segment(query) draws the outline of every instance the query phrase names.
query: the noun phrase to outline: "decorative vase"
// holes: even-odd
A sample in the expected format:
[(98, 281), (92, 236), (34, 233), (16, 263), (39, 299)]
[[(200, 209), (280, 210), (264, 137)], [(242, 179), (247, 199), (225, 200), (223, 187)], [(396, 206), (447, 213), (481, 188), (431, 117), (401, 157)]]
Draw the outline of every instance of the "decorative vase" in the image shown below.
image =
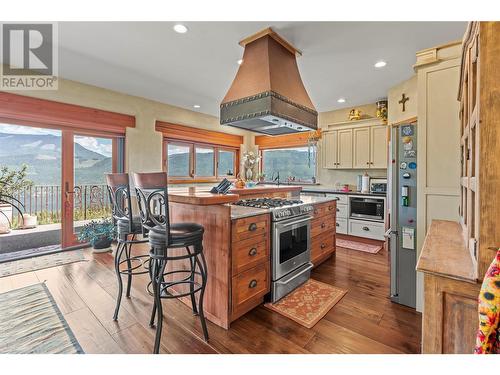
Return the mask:
[(376, 112), (376, 117), (382, 119), (385, 123), (387, 120), (387, 111), (388, 101), (386, 100), (381, 100), (376, 102), (377, 111)]

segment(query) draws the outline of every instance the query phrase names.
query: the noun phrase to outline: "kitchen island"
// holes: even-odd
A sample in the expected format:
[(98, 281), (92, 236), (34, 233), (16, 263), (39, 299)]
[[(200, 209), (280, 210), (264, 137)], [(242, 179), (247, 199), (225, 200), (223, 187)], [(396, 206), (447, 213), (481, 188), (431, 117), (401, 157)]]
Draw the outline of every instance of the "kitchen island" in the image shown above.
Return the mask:
[[(169, 188), (169, 199), (171, 222), (193, 222), (203, 225), (205, 229), (203, 244), (208, 271), (208, 281), (205, 292), (204, 307), (206, 319), (228, 330), (232, 321), (264, 302), (264, 297), (270, 292), (271, 278), (271, 218), (270, 211), (266, 209), (231, 205), (241, 199), (261, 197), (290, 196), (301, 189), (294, 186), (264, 186), (246, 189), (235, 189), (226, 195), (211, 194), (207, 189)], [(331, 256), (335, 250), (335, 223), (336, 203), (335, 199), (322, 197), (304, 197), (303, 200), (313, 205), (311, 228), (311, 256), (315, 265)], [(189, 269), (189, 264), (176, 262), (175, 267)], [(184, 253), (185, 249), (176, 249), (172, 252)], [(185, 297), (182, 301), (188, 305), (192, 303)]]

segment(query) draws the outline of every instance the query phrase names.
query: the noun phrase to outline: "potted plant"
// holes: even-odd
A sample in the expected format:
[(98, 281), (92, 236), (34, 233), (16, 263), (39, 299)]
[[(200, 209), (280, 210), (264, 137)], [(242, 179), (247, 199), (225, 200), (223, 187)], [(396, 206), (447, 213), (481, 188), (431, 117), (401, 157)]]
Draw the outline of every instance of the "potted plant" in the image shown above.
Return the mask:
[(99, 253), (106, 252), (111, 250), (111, 242), (115, 239), (116, 235), (116, 230), (114, 224), (110, 218), (106, 218), (101, 221), (93, 220), (83, 226), (83, 227), (79, 234), (78, 239), (81, 243), (89, 243), (92, 245), (94, 253)]

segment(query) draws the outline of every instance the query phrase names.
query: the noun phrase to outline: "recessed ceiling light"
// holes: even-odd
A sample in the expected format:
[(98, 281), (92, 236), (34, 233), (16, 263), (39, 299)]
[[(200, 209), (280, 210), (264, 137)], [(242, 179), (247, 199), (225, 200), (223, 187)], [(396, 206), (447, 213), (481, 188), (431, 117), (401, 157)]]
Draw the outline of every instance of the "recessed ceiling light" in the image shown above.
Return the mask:
[(175, 24), (173, 28), (175, 32), (180, 33), (185, 33), (189, 30), (188, 29), (185, 25), (179, 24)]
[(201, 106), (196, 104), (192, 106), (194, 107), (193, 108), (199, 109)]
[(386, 66), (387, 64), (387, 62), (381, 60), (381, 61), (376, 62), (374, 65), (376, 68), (381, 68)]
[(238, 65), (241, 65), (243, 61), (243, 59), (240, 59), (237, 61)]
[(336, 101), (339, 103), (345, 103), (346, 101), (346, 99), (344, 98), (340, 98)]

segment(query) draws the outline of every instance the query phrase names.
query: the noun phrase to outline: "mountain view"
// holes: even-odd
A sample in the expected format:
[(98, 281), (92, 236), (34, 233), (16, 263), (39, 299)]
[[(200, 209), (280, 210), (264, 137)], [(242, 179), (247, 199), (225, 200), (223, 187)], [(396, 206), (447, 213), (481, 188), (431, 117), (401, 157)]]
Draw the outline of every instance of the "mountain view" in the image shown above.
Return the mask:
[[(263, 153), (263, 171), (266, 175), (266, 180), (271, 180), (273, 173), (275, 174), (279, 171), (281, 181), (283, 182), (290, 176), (294, 177), (298, 180), (306, 181), (310, 181), (314, 178), (316, 167), (316, 152), (314, 152), (309, 156), (309, 149), (305, 147), (290, 149), (264, 150)], [(309, 164), (309, 158), (311, 158)]]
[[(61, 177), (61, 137), (57, 135), (43, 134), (16, 134), (0, 133), (0, 166), (6, 166), (17, 169), (23, 164), (28, 164), (28, 178), (32, 180), (35, 185), (60, 185)], [(75, 143), (75, 184), (88, 184), (105, 183), (104, 174), (109, 173), (112, 169), (112, 158), (103, 154), (90, 150), (78, 143)]]

